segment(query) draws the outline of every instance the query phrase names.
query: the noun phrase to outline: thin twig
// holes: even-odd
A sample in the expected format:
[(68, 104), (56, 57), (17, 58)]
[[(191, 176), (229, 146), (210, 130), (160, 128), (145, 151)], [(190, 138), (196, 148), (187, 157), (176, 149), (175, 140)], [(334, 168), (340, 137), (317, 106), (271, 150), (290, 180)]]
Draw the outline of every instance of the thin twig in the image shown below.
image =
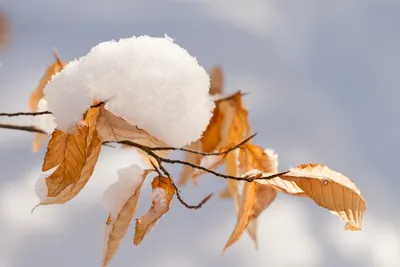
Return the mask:
[[(42, 111), (40, 112), (25, 112), (7, 113), (0, 113), (0, 116), (14, 117), (19, 116), (35, 116), (46, 115), (50, 115), (53, 113), (49, 111)], [(102, 101), (104, 102), (100, 102), (94, 105), (90, 106), (90, 108), (96, 108), (101, 106), (102, 105), (106, 103), (106, 101)]]
[[(229, 100), (233, 98), (234, 98), (237, 93), (235, 93), (231, 95), (226, 97), (215, 100), (215, 102), (220, 102)], [(247, 92), (240, 92), (240, 95), (243, 96), (250, 94)]]
[(176, 183), (172, 183), (173, 187), (174, 187), (177, 194), (176, 194), (178, 199), (186, 208), (191, 209), (200, 209), (213, 195), (213, 193), (211, 193), (204, 198), (199, 204), (195, 205), (190, 205), (185, 202), (182, 198), (180, 194), (180, 190), (179, 189), (175, 184)]
[(8, 124), (0, 124), (0, 128), (8, 129), (13, 130), (18, 130), (30, 132), (40, 133), (48, 135), (46, 134), (49, 134), (45, 131), (36, 127), (37, 126), (30, 125), (32, 126), (24, 126)]
[(161, 164), (159, 163), (177, 164), (189, 166), (195, 169), (199, 169), (212, 174), (218, 177), (240, 181), (244, 181), (251, 182), (255, 180), (266, 180), (275, 178), (284, 174), (288, 173), (288, 171), (275, 174), (267, 176), (257, 177), (240, 177), (228, 175), (223, 174), (195, 164), (186, 161), (164, 158), (156, 154), (152, 151), (150, 147), (145, 146), (128, 140), (124, 140), (122, 141), (118, 141), (118, 143), (126, 145), (135, 147), (143, 151), (158, 161), (160, 166)]
[(49, 111), (42, 111), (40, 112), (24, 112), (8, 113), (0, 113), (0, 116), (17, 117), (15, 116), (33, 116), (46, 115), (53, 114)]
[(257, 135), (257, 133), (256, 133), (245, 139), (241, 142), (223, 151), (217, 152), (213, 152), (209, 153), (193, 150), (184, 148), (166, 147), (150, 147), (150, 150), (155, 151), (171, 150), (178, 151), (183, 151), (191, 153), (196, 154), (207, 156), (211, 156), (214, 155), (216, 156), (226, 154), (235, 149), (246, 143)]
[(175, 189), (177, 198), (180, 202), (182, 204), (187, 208), (190, 209), (199, 209), (212, 197), (213, 193), (211, 193), (204, 198), (199, 204), (195, 205), (190, 205), (185, 202), (182, 197), (179, 189), (175, 184), (173, 181), (172, 177), (168, 171), (162, 166), (161, 162), (161, 158), (155, 160), (159, 161), (158, 162), (161, 170), (167, 177), (171, 179), (171, 183), (174, 188)]
[[(279, 176), (286, 174), (288, 171), (275, 174), (267, 176), (257, 177), (241, 177), (226, 175), (192, 163), (184, 161), (165, 158), (162, 157), (153, 152), (151, 147), (146, 146), (127, 140), (115, 142), (103, 142), (103, 146), (110, 143), (115, 143), (124, 144), (130, 146), (135, 147), (143, 151), (153, 158), (161, 165), (160, 163), (177, 164), (189, 166), (195, 169), (198, 169), (212, 174), (220, 178), (251, 182), (255, 180), (265, 180), (272, 179)], [(33, 126), (21, 126), (5, 124), (0, 124), (0, 128), (10, 129), (15, 130), (21, 130), (31, 132), (43, 133), (47, 134), (46, 132)]]

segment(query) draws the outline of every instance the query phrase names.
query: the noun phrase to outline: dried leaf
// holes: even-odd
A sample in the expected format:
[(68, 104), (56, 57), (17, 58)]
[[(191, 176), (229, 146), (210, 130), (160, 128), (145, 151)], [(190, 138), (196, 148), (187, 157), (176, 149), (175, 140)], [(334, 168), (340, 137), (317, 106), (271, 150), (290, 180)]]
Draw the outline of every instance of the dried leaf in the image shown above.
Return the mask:
[(86, 149), (87, 145), (86, 140), (88, 132), (88, 126), (78, 126), (69, 134), (65, 134), (66, 144), (65, 149), (63, 155), (59, 158), (62, 158), (62, 161), (55, 171), (47, 178), (46, 177), (46, 182), (48, 190), (48, 197), (54, 197), (58, 196), (61, 192), (71, 185), (75, 184), (80, 177), (80, 173), (86, 161)]
[(141, 182), (137, 184), (133, 191), (131, 196), (127, 199), (122, 208), (114, 218), (110, 213), (107, 219), (106, 226), (106, 232), (105, 249), (104, 247), (102, 266), (105, 267), (107, 266), (116, 253), (123, 239), (127, 232), (138, 205), (138, 201), (142, 185), (146, 177), (150, 173), (145, 171), (142, 176)]
[[(279, 177), (276, 177), (271, 179), (265, 180), (256, 180), (256, 182), (263, 185), (270, 186), (279, 191), (287, 194), (302, 197), (307, 197), (308, 199), (308, 195), (297, 185), (295, 181), (286, 180)], [(263, 175), (274, 174), (272, 173), (266, 173)]]
[(336, 215), (346, 222), (345, 230), (361, 230), (362, 226), (362, 217), (366, 209), (366, 205), (360, 191), (352, 181), (341, 173), (329, 169), (326, 165), (318, 164), (303, 164), (291, 169), (289, 173), (281, 176), (282, 179), (294, 182), (311, 198), (320, 206), (328, 209), (331, 213)]
[(128, 140), (139, 143), (149, 140), (154, 146), (167, 146), (166, 144), (151, 136), (148, 132), (130, 124), (120, 117), (115, 115), (106, 109), (102, 106), (100, 109), (100, 114), (96, 128), (101, 140), (104, 141), (117, 141)]
[[(101, 140), (104, 141), (129, 141), (137, 143), (143, 145), (151, 147), (166, 147), (167, 145), (161, 141), (157, 139), (151, 135), (146, 131), (130, 124), (122, 118), (115, 115), (106, 109), (105, 109), (103, 105), (100, 109), (100, 114), (96, 128)], [(147, 154), (142, 151), (137, 149), (149, 166), (151, 166), (150, 160)], [(161, 151), (153, 151), (158, 155), (163, 157), (167, 156), (168, 152), (167, 150)]]
[(240, 91), (239, 91), (230, 97), (222, 101), (217, 102), (221, 112), (222, 112), (223, 116), (221, 123), (221, 135), (222, 139), (218, 147), (220, 150), (224, 148), (228, 147), (232, 145), (236, 145), (249, 136), (251, 128), (248, 122), (248, 112), (245, 108), (242, 102), (242, 95)]
[(135, 234), (134, 239), (134, 244), (138, 246), (143, 239), (153, 228), (157, 223), (162, 216), (169, 210), (170, 204), (175, 193), (175, 189), (172, 184), (172, 179), (165, 177), (159, 176), (155, 177), (152, 183), (152, 204), (150, 210), (143, 216), (139, 218), (136, 222)]
[(36, 88), (32, 93), (29, 100), (29, 105), (30, 109), (33, 113), (37, 111), (37, 107), (40, 100), (44, 96), (43, 91), (43, 90), (47, 84), (51, 79), (53, 75), (59, 72), (63, 69), (66, 64), (66, 62), (62, 61), (59, 57), (58, 52), (54, 51), (55, 62), (50, 65), (47, 69), (44, 75), (43, 75)]
[[(47, 151), (44, 158), (44, 162), (42, 166), (42, 171), (44, 172), (49, 170), (55, 167), (63, 162), (65, 157), (65, 152), (67, 145), (68, 138), (68, 134), (60, 130), (56, 129), (53, 132), (47, 148)], [(74, 139), (73, 138), (68, 141), (74, 141)], [(83, 137), (84, 139), (87, 137)]]
[(224, 188), (219, 195), (220, 198), (225, 199), (233, 197), (230, 195), (230, 191), (228, 186)]
[(254, 207), (253, 208), (253, 212), (248, 225), (247, 227), (247, 231), (249, 235), (253, 241), (257, 250), (258, 247), (257, 236), (257, 234), (258, 218), (263, 211), (267, 209), (276, 198), (277, 196), (277, 190), (270, 186), (255, 183), (256, 189), (256, 203)]
[[(186, 165), (184, 166), (183, 166), (181, 171), (179, 180), (178, 184), (182, 185), (186, 184), (193, 175), (194, 178), (194, 171), (192, 167)], [(186, 152), (184, 158), (184, 160), (190, 163), (198, 165), (200, 164), (203, 157), (202, 155), (193, 153)], [(202, 142), (198, 141), (197, 142), (191, 143), (187, 148), (192, 150), (201, 151), (201, 143)]]
[[(227, 154), (224, 154), (220, 155), (212, 155), (206, 156), (202, 158), (199, 164), (199, 166), (206, 168), (210, 170), (214, 170), (221, 166), (221, 165), (225, 163), (225, 161)], [(196, 168), (193, 172), (193, 179), (195, 183), (197, 183), (197, 179), (199, 176), (204, 174), (208, 172), (203, 170), (197, 169)]]
[(34, 139), (32, 143), (32, 152), (38, 152), (43, 145), (47, 141), (49, 136), (47, 134), (39, 133), (35, 133), (35, 135)]
[(253, 211), (254, 206), (256, 202), (256, 183), (252, 182), (250, 183), (246, 182), (244, 186), (243, 193), (240, 200), (238, 219), (235, 227), (230, 237), (223, 250), (224, 251), (237, 241), (241, 236), (246, 229)]
[(210, 85), (209, 94), (212, 95), (219, 95), (222, 93), (223, 89), (223, 84), (224, 80), (223, 73), (220, 67), (218, 65), (211, 70), (210, 77)]
[(215, 150), (220, 143), (221, 141), (221, 125), (223, 121), (224, 117), (224, 116), (220, 109), (218, 105), (217, 104), (214, 110), (213, 109), (213, 114), (207, 127), (203, 134), (202, 138), (200, 140), (202, 147), (202, 151), (208, 153), (215, 151)]
[(82, 123), (76, 125), (74, 130), (69, 133), (65, 133), (57, 129), (53, 133), (50, 141), (48, 147), (42, 167), (42, 171), (46, 171), (57, 166), (57, 168), (50, 176), (46, 178), (47, 192), (47, 198), (41, 201), (40, 205), (57, 204), (61, 204), (67, 202), (77, 195), (86, 184), (93, 172), (101, 149), (101, 141), (98, 137), (96, 129), (96, 121), (98, 117), (98, 108), (90, 108), (86, 114), (85, 119)]
[[(239, 170), (241, 175), (250, 171), (255, 170), (259, 172), (265, 172), (274, 173), (278, 172), (278, 155), (271, 149), (264, 149), (261, 147), (247, 142), (246, 144), (242, 145), (239, 151)], [(277, 190), (271, 186), (258, 183), (255, 184), (256, 196), (256, 201), (247, 231), (254, 242), (256, 248), (258, 247), (257, 240), (257, 220), (259, 216), (275, 199), (277, 195)]]

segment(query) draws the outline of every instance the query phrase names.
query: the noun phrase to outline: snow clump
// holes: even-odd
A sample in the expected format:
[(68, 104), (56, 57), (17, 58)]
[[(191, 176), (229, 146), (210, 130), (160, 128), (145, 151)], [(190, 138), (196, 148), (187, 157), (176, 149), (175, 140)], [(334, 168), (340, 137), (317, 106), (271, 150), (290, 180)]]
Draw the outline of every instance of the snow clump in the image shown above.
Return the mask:
[(215, 105), (208, 93), (210, 85), (209, 75), (187, 51), (176, 44), (167, 35), (163, 38), (155, 38), (147, 36), (142, 36), (104, 42), (97, 45), (86, 55), (67, 64), (63, 70), (55, 75), (44, 90), (48, 108), (55, 116), (55, 122), (60, 130), (69, 131), (80, 119), (82, 115), (92, 104), (94, 99), (100, 101), (107, 101), (106, 108), (116, 115), (121, 117), (131, 124), (143, 129), (167, 144), (172, 146), (181, 147), (200, 138), (210, 119)]

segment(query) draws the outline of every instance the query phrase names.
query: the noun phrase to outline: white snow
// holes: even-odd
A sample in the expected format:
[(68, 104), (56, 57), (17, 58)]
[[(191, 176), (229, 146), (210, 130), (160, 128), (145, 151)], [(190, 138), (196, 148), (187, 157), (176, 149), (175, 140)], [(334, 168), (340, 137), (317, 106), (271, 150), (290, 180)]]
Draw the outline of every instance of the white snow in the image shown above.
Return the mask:
[(66, 65), (64, 69), (53, 77), (44, 90), (49, 110), (54, 114), (56, 123), (60, 129), (65, 131), (78, 122), (81, 116), (90, 106), (93, 100), (107, 101), (107, 107), (112, 113), (145, 130), (155, 137), (172, 146), (180, 147), (200, 138), (208, 123), (215, 105), (208, 93), (210, 84), (209, 75), (187, 51), (176, 44), (169, 37), (157, 38), (146, 36), (139, 36), (101, 43), (93, 48), (88, 54)]
[(278, 155), (274, 150), (270, 148), (266, 148), (264, 151), (267, 155), (270, 160), (269, 164), (271, 168), (270, 172), (278, 172)]
[(166, 197), (167, 197), (167, 192), (164, 188), (160, 187), (157, 187), (152, 190), (152, 200), (154, 203), (158, 203), (154, 206), (155, 212), (156, 213), (157, 213), (164, 209), (168, 204)]
[(137, 164), (132, 164), (131, 166), (118, 170), (118, 180), (114, 183), (110, 185), (104, 193), (104, 205), (106, 210), (110, 213), (112, 218), (116, 218), (126, 202), (132, 195), (137, 187), (142, 183), (143, 179), (143, 172), (141, 168)]
[[(54, 119), (55, 119), (53, 115), (49, 114), (47, 115), (35, 116), (34, 119), (34, 125), (40, 129), (41, 129), (51, 134), (57, 126)], [(39, 112), (48, 110), (47, 103), (47, 101), (43, 98), (39, 100), (37, 112), (38, 111)]]

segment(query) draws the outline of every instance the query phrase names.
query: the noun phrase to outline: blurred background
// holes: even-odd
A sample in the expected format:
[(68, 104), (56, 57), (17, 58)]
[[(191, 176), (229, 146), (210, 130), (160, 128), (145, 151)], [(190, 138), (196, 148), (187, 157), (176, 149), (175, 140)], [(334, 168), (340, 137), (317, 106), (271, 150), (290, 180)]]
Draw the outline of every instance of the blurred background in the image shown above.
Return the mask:
[[(225, 73), (225, 95), (240, 90), (250, 93), (244, 97), (253, 131), (258, 133), (254, 143), (274, 149), (280, 154), (280, 170), (309, 162), (324, 163), (355, 181), (367, 202), (362, 232), (344, 232), (344, 222), (306, 199), (300, 199), (280, 194), (277, 199), (261, 216), (259, 224), (259, 248), (257, 252), (247, 233), (221, 257), (222, 249), (235, 224), (235, 213), (232, 201), (218, 199), (216, 194), (201, 210), (187, 210), (174, 198), (171, 209), (138, 248), (133, 245), (133, 223), (120, 249), (110, 266), (239, 267), (311, 267), (316, 266), (335, 267), (400, 267), (400, 221), (397, 166), (400, 147), (399, 99), (400, 39), (398, 28), (400, 21), (400, 2), (395, 0), (305, 1), (276, 0), (164, 1), (94, 1), (0, 0), (0, 8), (7, 16), (11, 29), (9, 43), (0, 51), (0, 112), (28, 111), (28, 99), (47, 67), (54, 61), (52, 49), (56, 47), (64, 62), (84, 55), (99, 42), (140, 35), (161, 36), (167, 34), (188, 51), (208, 70), (218, 63)], [(133, 151), (103, 150), (93, 177), (78, 197), (66, 204), (38, 208), (32, 215), (30, 210), (38, 201), (34, 192), (34, 185), (39, 176), (45, 148), (36, 153), (31, 152), (32, 133), (0, 130), (0, 267), (53, 266), (101, 266), (103, 229), (107, 214), (102, 205), (103, 192), (116, 178), (118, 169), (139, 160)], [(207, 175), (200, 178), (197, 188), (192, 183), (182, 188), (183, 197), (193, 205), (210, 192), (220, 193), (226, 181)], [(141, 196), (136, 216), (142, 215), (150, 206), (150, 187), (148, 183)], [(31, 124), (32, 118), (2, 118), (0, 123)], [(178, 176), (180, 168), (170, 165), (171, 172)]]

